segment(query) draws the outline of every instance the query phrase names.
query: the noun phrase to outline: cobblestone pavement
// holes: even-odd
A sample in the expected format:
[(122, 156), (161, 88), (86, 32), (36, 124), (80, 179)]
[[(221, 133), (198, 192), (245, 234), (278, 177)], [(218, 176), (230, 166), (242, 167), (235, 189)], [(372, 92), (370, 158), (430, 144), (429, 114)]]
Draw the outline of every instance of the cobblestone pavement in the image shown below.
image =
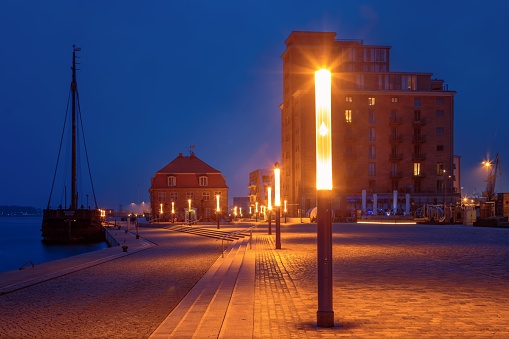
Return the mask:
[(184, 296), (209, 268), (221, 254), (221, 243), (213, 239), (158, 229), (140, 228), (140, 235), (157, 243), (158, 246), (29, 287), (0, 296), (0, 338), (147, 338)]
[(257, 269), (255, 295), (255, 337), (320, 337), (339, 336), (369, 338), (391, 337), (408, 338), (420, 337), (461, 338), (509, 338), (509, 229), (479, 228), (459, 226), (337, 224), (333, 224), (333, 255), (335, 328), (316, 328), (317, 293), (316, 242), (316, 224), (282, 226), (282, 250), (274, 250), (273, 236), (257, 235), (256, 258)]

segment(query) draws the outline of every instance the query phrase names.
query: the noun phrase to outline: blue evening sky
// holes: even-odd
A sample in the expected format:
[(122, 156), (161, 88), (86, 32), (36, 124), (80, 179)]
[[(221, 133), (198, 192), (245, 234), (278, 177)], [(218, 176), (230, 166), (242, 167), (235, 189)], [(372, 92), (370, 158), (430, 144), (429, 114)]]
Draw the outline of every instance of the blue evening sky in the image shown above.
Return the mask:
[[(295, 30), (326, 31), (337, 32), (337, 39), (363, 39), (365, 44), (391, 45), (391, 71), (429, 72), (446, 81), (450, 89), (458, 92), (455, 98), (455, 154), (462, 156), (462, 184), (465, 194), (484, 191), (486, 174), (479, 165), (488, 156), (500, 153), (502, 167), (509, 163), (507, 97), (509, 70), (508, 54), (509, 1), (339, 1), (220, 1), (105, 1), (101, 0), (77, 1), (16, 1), (0, 0), (1, 47), (0, 52), (0, 205), (28, 205), (44, 208), (48, 201), (69, 90), (72, 44), (82, 47), (78, 82), (87, 144), (96, 194), (100, 207), (115, 208), (149, 200), (150, 177), (181, 153), (189, 155), (189, 145), (195, 145), (196, 156), (223, 173), (230, 188), (229, 197), (246, 196), (250, 170), (272, 166), (280, 157), (280, 104), (282, 100), (282, 55), (288, 34)], [(497, 192), (509, 192), (509, 181), (503, 176), (497, 179)], [(81, 188), (81, 195), (91, 191)]]

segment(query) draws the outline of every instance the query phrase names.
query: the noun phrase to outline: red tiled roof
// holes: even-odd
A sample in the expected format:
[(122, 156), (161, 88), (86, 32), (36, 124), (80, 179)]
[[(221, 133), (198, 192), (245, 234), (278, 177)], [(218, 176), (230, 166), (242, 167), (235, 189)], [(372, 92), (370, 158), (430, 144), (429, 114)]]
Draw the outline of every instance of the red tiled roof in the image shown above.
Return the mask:
[(183, 173), (196, 173), (200, 174), (213, 173), (222, 173), (215, 169), (201, 160), (193, 154), (192, 152), (190, 156), (183, 156), (181, 152), (175, 159), (163, 168), (156, 173), (172, 174)]

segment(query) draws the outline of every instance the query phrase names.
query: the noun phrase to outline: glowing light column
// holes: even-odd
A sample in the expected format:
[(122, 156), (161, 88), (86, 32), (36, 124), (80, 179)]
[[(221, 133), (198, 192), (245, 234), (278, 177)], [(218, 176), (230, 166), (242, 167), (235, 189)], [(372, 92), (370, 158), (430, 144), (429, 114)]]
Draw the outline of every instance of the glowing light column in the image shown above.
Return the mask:
[(331, 72), (325, 69), (315, 72), (315, 93), (316, 115), (316, 177), (317, 199), (317, 241), (318, 275), (318, 299), (317, 326), (322, 327), (334, 327), (334, 321), (332, 279), (332, 213), (331, 208), (332, 186), (332, 153), (331, 130)]
[(216, 196), (216, 213), (217, 225), (217, 229), (220, 229), (219, 219), (220, 211), (220, 196), (218, 193)]
[(174, 205), (175, 204), (173, 200), (172, 203), (172, 211), (171, 209), (172, 217), (172, 223), (174, 223), (175, 216), (175, 212)]
[(271, 218), (272, 204), (271, 200), (272, 196), (272, 190), (271, 186), (268, 186), (268, 204), (267, 208), (268, 212), (268, 235), (271, 235)]
[(274, 195), (275, 193), (274, 199), (275, 213), (276, 213), (275, 217), (276, 227), (276, 249), (281, 249), (280, 230), (280, 208), (281, 204), (280, 197), (280, 172), (279, 163), (277, 162), (275, 163), (274, 174)]

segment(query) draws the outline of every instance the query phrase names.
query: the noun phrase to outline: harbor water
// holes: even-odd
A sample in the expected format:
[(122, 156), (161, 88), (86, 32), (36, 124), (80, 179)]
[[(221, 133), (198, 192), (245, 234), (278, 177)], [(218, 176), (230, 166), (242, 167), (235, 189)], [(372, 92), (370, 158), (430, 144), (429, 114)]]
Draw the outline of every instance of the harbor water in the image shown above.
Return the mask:
[(41, 232), (42, 216), (22, 216), (18, 217), (0, 217), (0, 272), (20, 269), (22, 266), (31, 267), (31, 262), (35, 265), (84, 253), (98, 250), (109, 247), (106, 242), (91, 244), (53, 245), (45, 244), (42, 241)]

